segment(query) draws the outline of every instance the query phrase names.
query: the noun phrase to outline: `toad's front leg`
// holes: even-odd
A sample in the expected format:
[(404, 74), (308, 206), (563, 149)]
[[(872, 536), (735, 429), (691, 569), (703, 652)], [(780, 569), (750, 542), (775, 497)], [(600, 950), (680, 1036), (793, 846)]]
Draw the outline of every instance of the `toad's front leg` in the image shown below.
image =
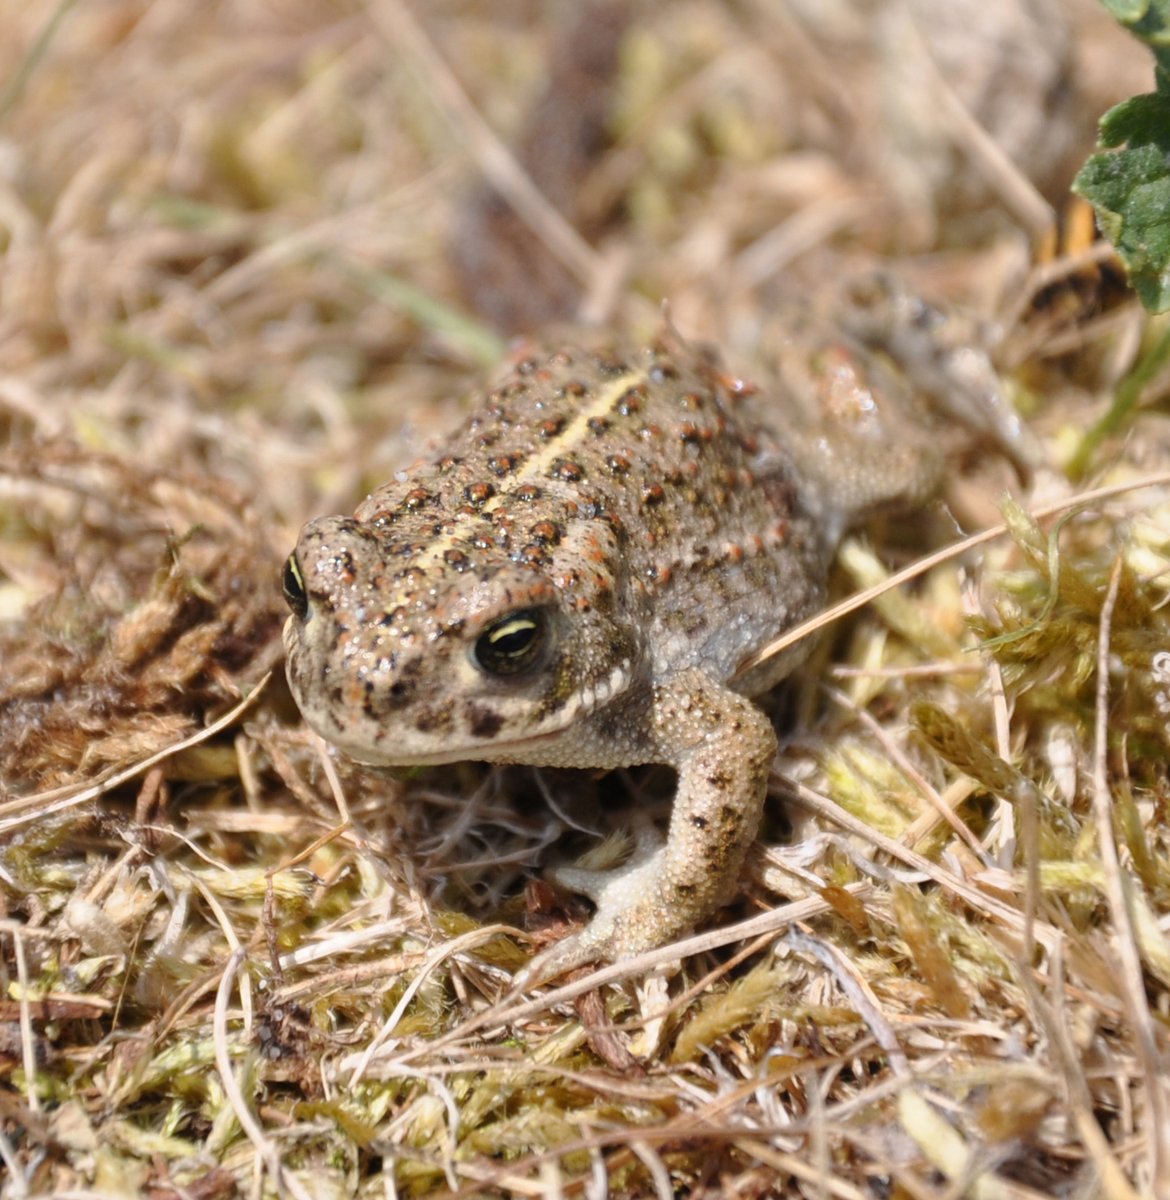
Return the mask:
[(765, 715), (749, 700), (693, 668), (654, 687), (651, 717), (652, 760), (671, 764), (678, 770), (678, 785), (665, 845), (639, 852), (621, 868), (602, 872), (562, 869), (554, 874), (561, 885), (588, 894), (598, 907), (590, 924), (538, 956), (516, 981), (523, 987), (548, 979), (577, 964), (600, 959), (614, 962), (656, 947), (690, 931), (734, 891), (742, 864), (758, 829), (770, 769), (777, 747), (775, 733)]

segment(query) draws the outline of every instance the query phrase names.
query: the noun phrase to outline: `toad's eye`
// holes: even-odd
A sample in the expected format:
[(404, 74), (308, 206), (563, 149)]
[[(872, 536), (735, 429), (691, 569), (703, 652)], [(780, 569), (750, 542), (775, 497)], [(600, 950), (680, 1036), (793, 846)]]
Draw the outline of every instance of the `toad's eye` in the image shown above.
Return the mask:
[(473, 653), (475, 662), (485, 673), (495, 676), (513, 676), (530, 670), (544, 661), (551, 638), (551, 628), (547, 613), (540, 609), (524, 609), (506, 615), (487, 628), (476, 641)]
[(308, 598), (298, 560), (294, 551), (286, 561), (282, 575), (282, 589), (285, 600), (293, 614), (300, 620), (304, 621), (308, 613)]

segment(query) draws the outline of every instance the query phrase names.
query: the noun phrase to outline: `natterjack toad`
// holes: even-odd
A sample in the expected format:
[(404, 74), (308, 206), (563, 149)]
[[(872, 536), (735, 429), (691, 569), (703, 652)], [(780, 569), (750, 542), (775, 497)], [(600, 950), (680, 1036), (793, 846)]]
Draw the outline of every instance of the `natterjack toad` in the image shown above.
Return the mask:
[[(798, 379), (758, 394), (726, 374), (716, 359), (666, 334), (645, 348), (569, 346), (520, 357), (441, 451), (370, 495), (351, 517), (324, 517), (306, 525), (285, 570), (284, 588), (292, 613), (285, 629), (289, 682), (306, 719), (322, 736), (362, 763), (402, 766), (468, 760), (589, 768), (665, 762), (678, 771), (677, 789), (666, 841), (612, 872), (560, 871), (560, 882), (593, 898), (598, 911), (586, 928), (553, 946), (535, 972), (544, 978), (585, 960), (624, 958), (690, 931), (732, 893), (759, 822), (777, 737), (753, 699), (788, 673), (804, 653), (800, 648), (741, 673), (739, 665), (763, 645), (823, 607), (827, 571), (841, 532), (876, 507), (919, 501), (934, 488), (940, 462), (930, 430), (907, 422), (904, 396), (888, 422), (882, 408), (890, 402), (861, 376), (856, 354), (836, 347), (803, 360)], [(810, 408), (832, 410), (832, 428), (801, 428)]]

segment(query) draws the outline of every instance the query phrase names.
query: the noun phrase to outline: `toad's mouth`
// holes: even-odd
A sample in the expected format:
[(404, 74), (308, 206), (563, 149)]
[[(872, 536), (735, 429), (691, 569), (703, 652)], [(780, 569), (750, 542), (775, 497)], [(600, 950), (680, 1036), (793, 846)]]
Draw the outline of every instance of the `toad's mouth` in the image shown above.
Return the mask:
[[(531, 762), (534, 752), (557, 737), (561, 730), (552, 730), (535, 735), (494, 742), (467, 743), (415, 753), (396, 750), (393, 744), (395, 731), (390, 727), (386, 732), (386, 745), (374, 746), (365, 741), (357, 742), (349, 740), (332, 729), (327, 733), (314, 718), (306, 713), (306, 721), (324, 740), (352, 760), (365, 766), (391, 768), (431, 767), (463, 762), (519, 763)], [(538, 761), (544, 761), (544, 756), (537, 754)]]
[(363, 765), (404, 768), (442, 765), (461, 762), (540, 763), (547, 758), (539, 749), (563, 735), (566, 723), (561, 722), (533, 731), (518, 731), (512, 736), (501, 729), (496, 735), (477, 738), (468, 731), (450, 730), (445, 736), (436, 734), (421, 740), (408, 719), (400, 723), (392, 718), (383, 723), (361, 718), (316, 699), (304, 686), (290, 656), (287, 676), (291, 691), (304, 720), (313, 731), (347, 757)]

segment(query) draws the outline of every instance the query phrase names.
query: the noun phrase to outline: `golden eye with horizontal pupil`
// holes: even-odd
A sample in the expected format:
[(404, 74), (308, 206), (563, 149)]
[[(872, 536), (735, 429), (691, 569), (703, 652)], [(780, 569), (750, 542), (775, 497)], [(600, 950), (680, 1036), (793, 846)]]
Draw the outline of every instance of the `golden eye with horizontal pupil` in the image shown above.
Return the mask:
[(549, 636), (549, 623), (546, 615), (541, 609), (525, 609), (511, 613), (492, 624), (478, 638), (474, 647), (474, 658), (477, 665), (488, 674), (498, 676), (516, 675), (529, 670), (543, 660)]
[(308, 598), (299, 564), (295, 552), (286, 560), (282, 575), (282, 588), (284, 599), (295, 616), (302, 621), (308, 616)]

